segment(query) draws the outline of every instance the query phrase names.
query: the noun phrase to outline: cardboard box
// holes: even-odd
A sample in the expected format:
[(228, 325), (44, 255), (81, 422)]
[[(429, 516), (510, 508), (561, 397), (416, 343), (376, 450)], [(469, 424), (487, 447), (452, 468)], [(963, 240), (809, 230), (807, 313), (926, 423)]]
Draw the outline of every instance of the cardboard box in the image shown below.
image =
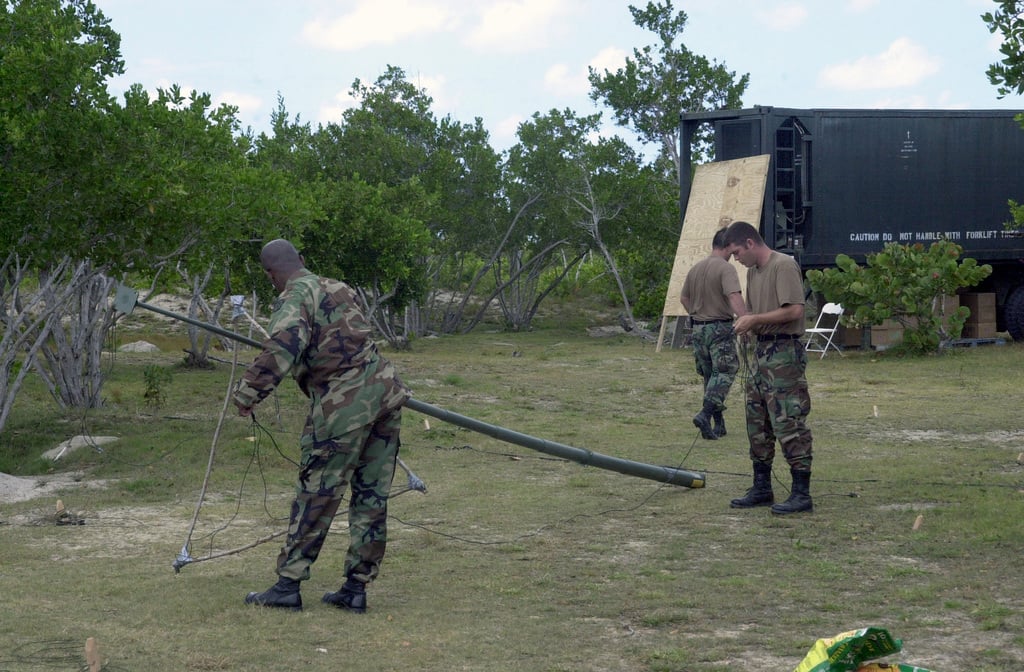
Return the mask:
[(883, 324), (872, 326), (870, 330), (870, 338), (871, 346), (876, 349), (884, 349), (902, 341), (903, 333), (902, 325), (898, 322), (894, 320), (886, 320)]
[(967, 319), (968, 324), (994, 323), (996, 320), (996, 302), (994, 293), (965, 293), (960, 295), (960, 304), (968, 308), (971, 314)]
[(996, 338), (997, 333), (995, 320), (991, 322), (971, 323), (969, 322), (965, 324), (961, 337), (965, 339), (987, 339)]
[(833, 341), (839, 344), (843, 348), (859, 348), (863, 346), (864, 328), (859, 328), (849, 327), (841, 325)]

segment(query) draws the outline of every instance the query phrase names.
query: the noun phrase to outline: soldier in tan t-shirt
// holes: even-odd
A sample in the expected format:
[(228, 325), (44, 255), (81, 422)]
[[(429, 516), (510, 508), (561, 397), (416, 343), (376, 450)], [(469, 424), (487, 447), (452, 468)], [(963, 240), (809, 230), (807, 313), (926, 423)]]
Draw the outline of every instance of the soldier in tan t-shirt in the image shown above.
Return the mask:
[[(730, 254), (747, 267), (747, 306), (750, 312), (736, 320), (734, 327), (737, 334), (755, 340), (754, 368), (747, 378), (745, 387), (747, 428), (754, 474), (754, 484), (743, 497), (732, 500), (732, 508), (746, 508), (771, 505), (772, 513), (781, 515), (814, 510), (809, 490), (812, 456), (812, 435), (805, 422), (811, 407), (806, 378), (806, 355), (800, 339), (804, 332), (804, 293), (800, 268), (795, 260), (766, 246), (759, 232), (750, 223), (738, 221), (727, 227), (726, 240)], [(792, 488), (789, 499), (775, 505), (771, 477), (776, 439), (780, 445), (792, 475)]]
[(692, 419), (704, 439), (714, 440), (726, 435), (724, 419), (725, 402), (739, 367), (732, 324), (734, 315), (744, 315), (747, 311), (743, 301), (737, 270), (728, 262), (729, 254), (725, 242), (725, 229), (720, 229), (713, 237), (711, 254), (694, 265), (686, 275), (679, 299), (690, 315), (692, 328), (692, 344), (697, 371), (704, 379), (702, 410)]

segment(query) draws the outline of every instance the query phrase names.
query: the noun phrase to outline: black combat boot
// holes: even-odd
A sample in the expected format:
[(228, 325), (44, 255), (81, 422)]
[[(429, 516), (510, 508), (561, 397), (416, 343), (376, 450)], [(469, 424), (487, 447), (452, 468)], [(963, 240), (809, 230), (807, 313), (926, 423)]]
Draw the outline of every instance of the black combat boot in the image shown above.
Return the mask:
[(719, 438), (725, 437), (727, 433), (724, 421), (723, 411), (714, 411), (713, 418), (714, 422), (713, 433)]
[(338, 591), (326, 593), (321, 600), (325, 603), (332, 605), (338, 608), (356, 613), (365, 613), (366, 609), (366, 592), (364, 583), (350, 577)]
[(302, 611), (302, 603), (300, 589), (300, 581), (283, 577), (280, 577), (276, 584), (264, 592), (250, 592), (244, 600), (246, 604), (252, 604), (260, 606), (289, 609), (295, 611)]
[(709, 403), (705, 402), (702, 409), (693, 419), (693, 424), (700, 430), (702, 438), (706, 440), (716, 440), (718, 437), (714, 432), (711, 424), (714, 411), (714, 409)]
[(811, 471), (797, 471), (791, 469), (792, 481), (792, 489), (789, 497), (785, 502), (773, 505), (771, 509), (772, 514), (783, 515), (801, 512), (813, 512), (813, 503), (809, 491)]
[(751, 508), (761, 506), (767, 506), (773, 504), (774, 500), (771, 481), (771, 464), (754, 460), (753, 465), (754, 474), (752, 487), (746, 493), (744, 497), (731, 500), (730, 508)]

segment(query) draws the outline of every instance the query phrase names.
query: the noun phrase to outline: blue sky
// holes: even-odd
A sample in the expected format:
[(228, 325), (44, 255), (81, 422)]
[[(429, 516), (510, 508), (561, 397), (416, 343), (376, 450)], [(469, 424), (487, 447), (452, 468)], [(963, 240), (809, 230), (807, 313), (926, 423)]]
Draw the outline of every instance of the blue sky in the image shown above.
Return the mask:
[[(602, 110), (588, 98), (587, 65), (614, 71), (635, 48), (655, 43), (656, 36), (634, 26), (627, 2), (607, 0), (183, 0), (93, 0), (121, 35), (126, 74), (110, 83), (117, 95), (134, 82), (152, 90), (174, 84), (212, 94), (214, 101), (238, 105), (243, 125), (265, 132), (280, 93), (290, 113), (314, 124), (336, 121), (351, 102), (347, 94), (355, 78), (371, 84), (389, 65), (400, 67), (434, 99), (433, 113), (467, 122), (481, 116), (498, 150), (514, 144), (516, 126), (536, 112), (570, 108), (583, 115)], [(804, 108), (1024, 108), (1021, 97), (999, 99), (984, 70), (999, 58), (997, 37), (990, 34), (979, 16), (997, 5), (991, 0), (675, 0), (674, 5), (690, 17), (682, 39), (688, 48), (751, 78), (743, 104)]]

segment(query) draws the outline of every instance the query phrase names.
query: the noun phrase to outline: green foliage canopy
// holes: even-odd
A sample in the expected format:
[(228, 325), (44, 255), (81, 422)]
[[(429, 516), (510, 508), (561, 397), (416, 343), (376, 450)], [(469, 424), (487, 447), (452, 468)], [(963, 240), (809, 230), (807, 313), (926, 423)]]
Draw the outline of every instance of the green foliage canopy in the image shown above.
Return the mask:
[(613, 73), (606, 70), (603, 74), (590, 68), (591, 99), (605, 102), (614, 112), (616, 122), (632, 129), (643, 142), (657, 145), (661, 156), (673, 159), (677, 177), (680, 169), (690, 169), (679, 165), (679, 114), (683, 111), (699, 111), (739, 107), (749, 81), (749, 73), (738, 77), (723, 64), (693, 52), (678, 40), (684, 31), (688, 17), (684, 11), (675, 12), (672, 0), (652, 1), (643, 8), (628, 6), (635, 24), (656, 34), (660, 43), (633, 50), (633, 58), (627, 58), (624, 66)]
[[(738, 75), (724, 64), (691, 51), (682, 40), (688, 19), (685, 12), (674, 8), (672, 0), (651, 0), (641, 7), (629, 5), (634, 24), (655, 36), (654, 43), (635, 49), (625, 65), (614, 72), (590, 70), (591, 98), (611, 108), (616, 123), (632, 130), (643, 144), (656, 146), (655, 160), (641, 167), (641, 174), (630, 179), (634, 196), (624, 216), (629, 222), (622, 230), (628, 233), (615, 242), (613, 251), (632, 294), (639, 315), (653, 316), (660, 314), (667, 286), (666, 251), (675, 250), (682, 218), (678, 206), (678, 189), (680, 170), (691, 170), (691, 166), (681, 166), (679, 151), (679, 114), (684, 111), (700, 111), (741, 107), (743, 95), (749, 83), (749, 74)], [(707, 138), (697, 138), (704, 150), (698, 149), (697, 155), (708, 155)]]
[[(1000, 61), (989, 66), (987, 75), (991, 83), (997, 87), (1000, 98), (1013, 94), (1019, 95), (1024, 93), (1024, 3), (1020, 0), (995, 0), (998, 7), (995, 11), (985, 12), (981, 17), (993, 34), (1000, 33), (1003, 39), (999, 49), (1004, 58)], [(1013, 220), (1005, 225), (1009, 229), (1024, 229), (1024, 205), (1010, 199), (1008, 204)], [(1018, 121), (1024, 124), (1024, 116), (1017, 116)]]
[(535, 113), (531, 119), (520, 124), (518, 131), (518, 142), (508, 151), (506, 191), (514, 207), (537, 195), (541, 197), (530, 211), (530, 226), (519, 228), (512, 238), (516, 245), (537, 250), (561, 240), (581, 246), (586, 236), (575, 223), (579, 215), (572, 197), (583, 189), (581, 183), (590, 176), (591, 166), (587, 165), (588, 137), (597, 131), (600, 114), (581, 116), (569, 109), (562, 110), (552, 109), (547, 114)]
[(436, 181), (438, 163), (443, 161), (443, 153), (438, 151), (438, 125), (430, 109), (432, 99), (408, 81), (400, 68), (390, 66), (372, 85), (355, 80), (349, 93), (361, 104), (344, 112), (340, 123), (331, 123), (314, 134), (313, 145), (323, 183), (322, 203), (325, 211), (323, 220), (306, 229), (302, 238), (304, 253), (318, 271), (372, 291), (375, 298), (396, 311), (426, 294), (425, 260), (431, 252), (430, 224), (444, 218)]
[(278, 222), (308, 211), (308, 203), (264, 168), (249, 163), (247, 141), (237, 136), (236, 110), (229, 106), (212, 107), (210, 95), (193, 91), (185, 95), (176, 84), (151, 95), (140, 85), (130, 86), (121, 104), (107, 93), (106, 79), (123, 71), (119, 35), (110, 28), (108, 19), (90, 2), (78, 0), (27, 0), (0, 4), (0, 194), (0, 249), (14, 250), (43, 269), (63, 259), (89, 260), (96, 270), (109, 273), (133, 271), (149, 277), (168, 262), (199, 270), (222, 263), (228, 248), (252, 232), (253, 223)]
[(102, 182), (102, 173), (94, 161), (106, 113), (113, 103), (105, 88), (105, 78), (123, 72), (119, 36), (109, 28), (109, 22), (90, 2), (62, 2), (58, 0), (28, 0), (16, 3), (0, 2), (0, 195), (0, 250), (18, 250), (23, 258), (38, 258), (55, 245), (62, 253), (90, 247), (97, 235), (82, 207), (83, 184), (93, 185)]
[(993, 11), (985, 12), (981, 17), (992, 34), (1000, 33), (1003, 39), (999, 49), (1004, 59), (989, 66), (986, 73), (991, 83), (998, 88), (999, 96), (1003, 98), (1007, 95), (1024, 93), (1024, 4), (1019, 0), (995, 0), (998, 8)]
[(421, 260), (428, 254), (430, 240), (429, 233), (419, 216), (404, 204), (416, 205), (429, 199), (416, 180), (394, 186), (369, 184), (355, 177), (334, 183), (324, 204), (329, 217), (322, 225), (305, 228), (301, 240), (304, 257), (317, 272), (344, 278), (351, 285), (374, 290), (376, 296), (395, 309), (400, 309), (422, 293), (425, 281)]

